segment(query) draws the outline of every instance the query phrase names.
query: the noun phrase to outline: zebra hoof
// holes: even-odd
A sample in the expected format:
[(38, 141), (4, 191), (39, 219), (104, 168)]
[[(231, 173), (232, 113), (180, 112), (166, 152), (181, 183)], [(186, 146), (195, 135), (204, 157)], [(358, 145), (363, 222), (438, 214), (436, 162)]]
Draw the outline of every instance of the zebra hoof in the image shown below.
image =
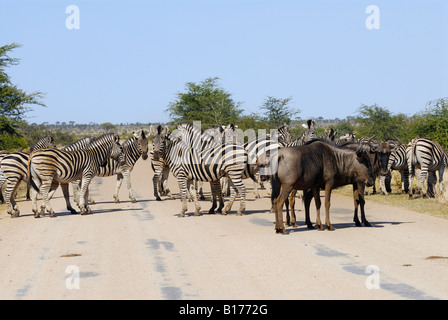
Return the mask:
[(20, 212), (19, 211), (15, 211), (11, 214), (11, 218), (15, 218), (19, 216), (20, 214)]
[(157, 201), (161, 201), (162, 200), (158, 195), (156, 198)]
[(137, 203), (137, 200), (135, 198), (131, 198), (131, 203)]

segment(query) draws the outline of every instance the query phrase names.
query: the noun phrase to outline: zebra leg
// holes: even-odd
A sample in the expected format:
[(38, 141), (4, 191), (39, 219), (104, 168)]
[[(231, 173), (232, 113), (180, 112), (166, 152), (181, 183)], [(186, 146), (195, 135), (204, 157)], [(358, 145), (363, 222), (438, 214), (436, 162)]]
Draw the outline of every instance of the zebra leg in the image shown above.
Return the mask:
[[(125, 170), (123, 173), (123, 175), (126, 185), (127, 188), (129, 193), (129, 198), (130, 198), (132, 203), (136, 203), (137, 201), (133, 191), (132, 188), (130, 177), (130, 170)], [(117, 194), (118, 196), (118, 192), (117, 190)]]
[(428, 174), (427, 168), (421, 169), (421, 170), (419, 182), (420, 182), (420, 187), (422, 191), (422, 196), (423, 198), (427, 198), (427, 191), (425, 186), (425, 182), (427, 178)]
[(242, 175), (238, 175), (234, 177), (231, 177), (231, 184), (235, 190), (235, 194), (232, 198), (225, 211), (228, 212), (231, 208), (235, 200), (237, 195), (239, 194), (240, 198), (240, 207), (237, 211), (237, 215), (242, 215), (245, 209), (245, 187), (242, 181), (241, 176)]
[(178, 178), (179, 190), (180, 188), (181, 196), (181, 200), (182, 206), (180, 214), (183, 218), (185, 215), (186, 210), (187, 212), (187, 203), (186, 199), (187, 193), (187, 178)]
[[(71, 214), (77, 214), (76, 210), (71, 206), (69, 192), (69, 187), (68, 183), (61, 183), (61, 187), (66, 203), (67, 210), (70, 211)], [(52, 198), (52, 195), (51, 196)]]
[(192, 198), (195, 205), (195, 210), (194, 215), (199, 216), (200, 214), (200, 210), (201, 208), (198, 199), (195, 187), (195, 183), (190, 183), (189, 190), (190, 190), (190, 194)]
[(45, 210), (49, 213), (50, 217), (54, 217), (55, 213), (51, 206), (50, 201), (50, 192), (54, 187), (54, 191), (57, 187), (58, 183), (54, 181), (52, 177), (46, 177), (46, 180), (43, 180), (40, 188), (40, 192), (42, 196), (43, 200), (43, 204), (41, 206), (40, 215), (44, 214)]
[(444, 191), (443, 179), (443, 176), (445, 167), (442, 163), (439, 168), (439, 177), (440, 191), (442, 195)]
[(161, 199), (158, 193), (157, 186), (158, 186), (159, 174), (160, 173), (154, 173), (153, 178), (154, 195), (154, 197), (155, 197), (157, 201), (161, 201)]
[(205, 197), (203, 193), (203, 183), (201, 180), (199, 183), (198, 181), (199, 187), (197, 190), (198, 190), (199, 198), (201, 200), (205, 200)]
[(119, 173), (117, 175), (116, 182), (115, 191), (113, 196), (115, 203), (120, 203), (119, 197), (118, 196), (119, 190), (121, 187), (121, 186), (123, 179), (123, 174)]
[(169, 171), (170, 173), (169, 167), (164, 167), (162, 171), (161, 178), (161, 185), (164, 192), (166, 196), (170, 197), (168, 198), (173, 198), (173, 196), (171, 193), (170, 188), (169, 190), (168, 185)]
[(15, 201), (15, 198), (16, 192), (20, 183), (20, 180), (14, 179), (13, 180), (7, 179), (6, 187), (5, 192), (5, 199), (7, 211), (7, 213), (11, 215), (12, 218), (15, 217), (19, 216), (20, 212), (17, 205)]
[(79, 206), (80, 210), (80, 214), (83, 215), (87, 214), (92, 213), (90, 208), (88, 205), (88, 195), (89, 195), (88, 191), (88, 187), (90, 183), (91, 179), (90, 175), (89, 177), (85, 177), (81, 180), (80, 199)]
[(217, 205), (217, 199), (219, 199), (219, 206), (217, 210), (217, 213), (222, 213), (222, 209), (224, 205), (222, 194), (221, 183), (218, 179), (218, 181), (214, 181), (210, 182), (211, 191), (212, 195), (212, 206), (209, 211), (209, 214), (215, 214), (214, 210), (216, 209)]

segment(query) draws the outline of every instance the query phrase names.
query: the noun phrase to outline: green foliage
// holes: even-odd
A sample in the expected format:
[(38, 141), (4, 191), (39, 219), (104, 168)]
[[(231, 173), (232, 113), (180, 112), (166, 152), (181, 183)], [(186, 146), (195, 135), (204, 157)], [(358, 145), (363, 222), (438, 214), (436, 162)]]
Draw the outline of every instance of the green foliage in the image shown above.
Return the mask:
[(417, 137), (425, 137), (438, 142), (443, 148), (448, 149), (448, 98), (442, 98), (428, 103), (425, 111), (420, 114), (413, 117), (413, 123), (411, 129), (413, 134)]
[(186, 92), (178, 93), (175, 101), (170, 103), (166, 110), (174, 122), (185, 121), (201, 121), (201, 127), (205, 129), (216, 126), (229, 124), (237, 121), (241, 112), (239, 108), (240, 103), (235, 103), (231, 97), (231, 94), (218, 87), (218, 77), (208, 78), (199, 83), (190, 82), (186, 83)]
[(360, 125), (356, 127), (355, 132), (357, 137), (370, 137), (375, 135), (375, 139), (380, 140), (394, 139), (394, 136), (403, 135), (402, 128), (407, 125), (407, 118), (403, 115), (394, 115), (388, 110), (375, 104), (371, 106), (362, 105), (358, 112), (358, 116), (356, 120)]
[(36, 105), (45, 106), (41, 100), (44, 95), (40, 92), (34, 92), (29, 94), (12, 84), (10, 78), (6, 72), (5, 68), (19, 63), (19, 59), (10, 57), (7, 53), (21, 46), (18, 44), (14, 43), (9, 45), (0, 46), (0, 134), (2, 137), (2, 143), (3, 147), (0, 148), (10, 150), (24, 147), (24, 140), (20, 138), (21, 134), (20, 129), (25, 123), (25, 114), (32, 109), (28, 105)]
[(263, 119), (267, 123), (270, 128), (278, 128), (286, 124), (289, 125), (291, 122), (291, 118), (301, 112), (292, 108), (289, 105), (292, 99), (291, 97), (283, 99), (275, 98), (271, 96), (268, 96), (261, 107), (261, 109), (265, 110)]

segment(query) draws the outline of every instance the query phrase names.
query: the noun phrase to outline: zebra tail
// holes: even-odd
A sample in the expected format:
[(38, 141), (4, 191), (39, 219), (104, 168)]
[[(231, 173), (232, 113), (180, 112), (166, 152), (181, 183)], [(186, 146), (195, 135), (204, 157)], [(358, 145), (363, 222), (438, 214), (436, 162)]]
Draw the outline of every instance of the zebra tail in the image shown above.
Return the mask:
[(415, 154), (417, 143), (417, 139), (413, 139), (411, 142), (411, 164), (409, 172), (409, 174), (411, 177), (414, 176), (414, 160)]
[(32, 152), (29, 157), (28, 162), (27, 168), (28, 176), (28, 184), (32, 186), (32, 187), (35, 191), (39, 192), (39, 188), (38, 187), (35, 183), (32, 177), (31, 168), (31, 162), (33, 154), (33, 152)]

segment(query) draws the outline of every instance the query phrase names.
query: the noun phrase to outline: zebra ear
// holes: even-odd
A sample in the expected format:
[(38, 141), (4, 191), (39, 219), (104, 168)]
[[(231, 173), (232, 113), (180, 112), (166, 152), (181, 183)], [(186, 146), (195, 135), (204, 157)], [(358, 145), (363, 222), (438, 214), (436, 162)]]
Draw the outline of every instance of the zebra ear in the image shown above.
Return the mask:
[(155, 135), (157, 131), (153, 125), (151, 125), (149, 131), (149, 135)]
[(162, 134), (167, 135), (169, 132), (169, 127), (167, 126), (166, 125), (163, 129)]
[(144, 131), (142, 129), (141, 131), (141, 135), (142, 139), (146, 139), (146, 136)]
[(135, 132), (133, 132), (133, 136), (136, 138), (139, 138), (139, 135)]

